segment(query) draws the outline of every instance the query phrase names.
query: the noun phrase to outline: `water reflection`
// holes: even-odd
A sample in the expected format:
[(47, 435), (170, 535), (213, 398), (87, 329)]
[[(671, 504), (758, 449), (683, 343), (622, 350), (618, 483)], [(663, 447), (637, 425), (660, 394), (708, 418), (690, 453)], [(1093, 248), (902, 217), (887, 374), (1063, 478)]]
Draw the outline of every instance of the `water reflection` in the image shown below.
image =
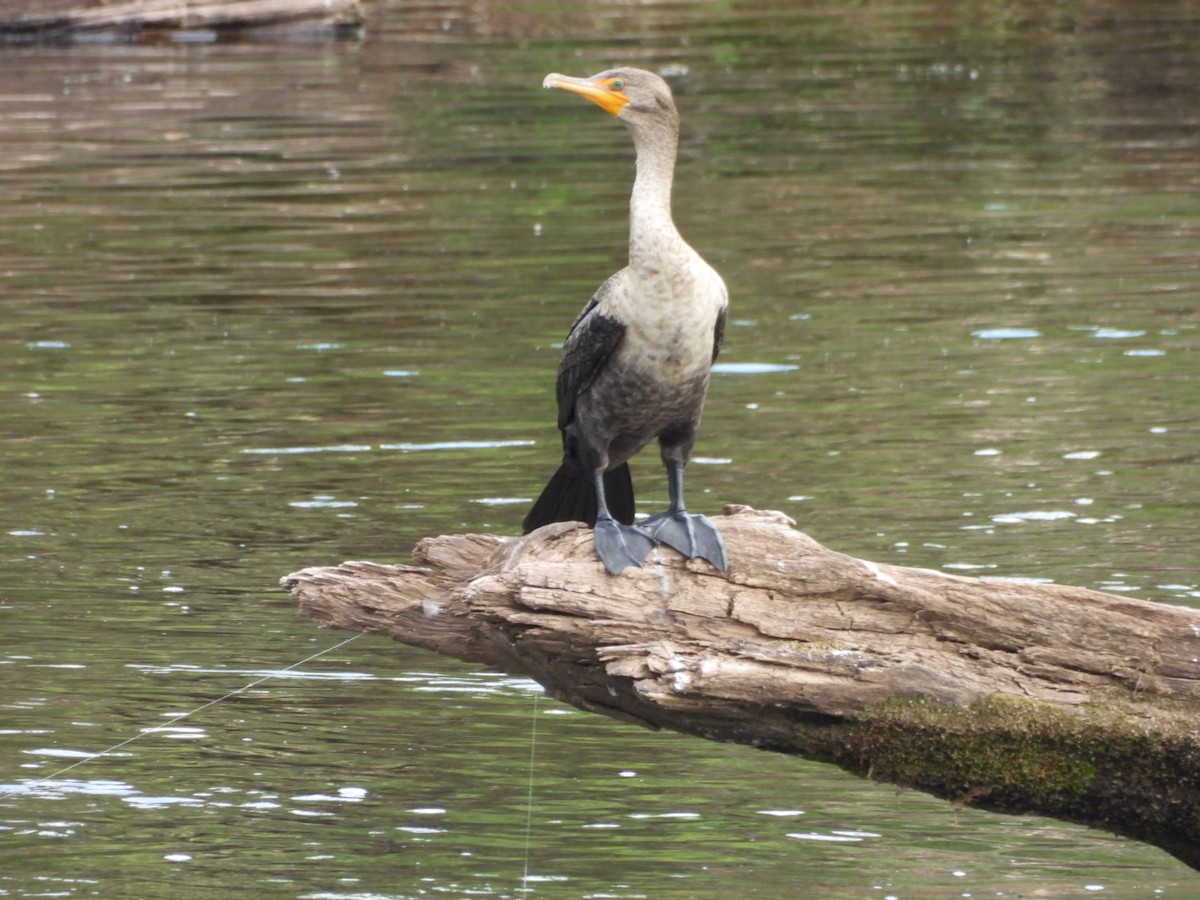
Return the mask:
[[(821, 897), (1091, 895), (1191, 897), (1196, 878), (1157, 851), (1056, 822), (987, 815), (748, 749), (640, 732), (538, 699), (533, 685), (367, 638), (294, 671), (287, 667), (338, 642), (297, 615), (274, 579), (301, 566), (357, 558), (402, 561), (420, 536), (455, 531), (514, 532), (556, 446), (552, 377), (562, 333), (596, 282), (622, 262), (631, 156), (619, 129), (546, 101), (537, 86), (547, 70), (594, 71), (618, 58), (669, 72), (685, 116), (676, 218), (727, 280), (735, 306), (692, 477), (699, 509), (734, 502), (784, 509), (824, 543), (867, 558), (992, 576), (1068, 582), (1170, 602), (1200, 603), (1195, 574), (1197, 205), (1195, 3), (1088, 8), (922, 2), (904, 7), (795, 4), (378, 4), (363, 44), (5, 48), (0, 133), (3, 304), (0, 415), (4, 478), (0, 607), (0, 832), (7, 843), (0, 892), (27, 895), (366, 896), (792, 896), (799, 882)], [(666, 487), (653, 454), (636, 464), (641, 502), (660, 507)], [(261, 679), (260, 684), (183, 721), (172, 719)]]

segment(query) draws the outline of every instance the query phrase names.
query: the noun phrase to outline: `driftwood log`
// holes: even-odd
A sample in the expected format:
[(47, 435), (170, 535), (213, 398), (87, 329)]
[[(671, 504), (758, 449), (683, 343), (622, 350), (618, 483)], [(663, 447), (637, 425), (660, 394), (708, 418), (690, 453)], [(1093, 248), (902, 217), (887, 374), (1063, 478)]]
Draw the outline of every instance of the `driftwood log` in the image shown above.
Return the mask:
[(451, 656), (535, 678), (557, 699), (623, 720), (823, 760), (864, 776), (915, 788), (967, 805), (1014, 813), (1035, 813), (1098, 827), (1153, 843), (1200, 870), (1200, 611), (1061, 585), (963, 577), (860, 560), (830, 550), (800, 532), (785, 515), (729, 506), (717, 523), (726, 540), (731, 570), (725, 575), (667, 549), (654, 551), (644, 567), (609, 577), (594, 556), (589, 529), (571, 523), (549, 526), (519, 540), (483, 534), (427, 538), (414, 551), (418, 566), (354, 562), (297, 572), (281, 580), (306, 613), (322, 625), (376, 633)]
[(317, 28), (333, 34), (350, 34), (361, 22), (360, 0), (14, 0), (0, 5), (0, 35), (8, 39), (44, 40), (69, 38), (79, 33), (96, 32), (141, 32), (189, 30), (240, 31), (259, 29), (303, 29), (307, 35)]

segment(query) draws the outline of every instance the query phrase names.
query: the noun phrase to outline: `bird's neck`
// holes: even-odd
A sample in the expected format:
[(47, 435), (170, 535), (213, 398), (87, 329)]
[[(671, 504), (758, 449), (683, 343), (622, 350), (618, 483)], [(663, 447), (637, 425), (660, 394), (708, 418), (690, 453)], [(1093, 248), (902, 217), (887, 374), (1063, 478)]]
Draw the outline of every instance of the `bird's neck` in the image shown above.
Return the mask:
[(637, 150), (636, 176), (630, 202), (630, 266), (636, 270), (660, 271), (671, 256), (676, 255), (684, 244), (674, 224), (671, 209), (671, 194), (678, 139), (674, 133), (660, 131), (634, 137)]

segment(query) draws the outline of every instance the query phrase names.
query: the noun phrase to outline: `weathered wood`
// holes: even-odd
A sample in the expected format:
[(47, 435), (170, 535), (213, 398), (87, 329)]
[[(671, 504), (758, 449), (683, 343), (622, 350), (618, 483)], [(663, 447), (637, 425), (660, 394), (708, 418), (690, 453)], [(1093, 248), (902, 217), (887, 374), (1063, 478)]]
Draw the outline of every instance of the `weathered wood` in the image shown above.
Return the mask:
[(729, 550), (728, 575), (665, 549), (653, 552), (645, 567), (609, 577), (593, 554), (590, 531), (572, 523), (549, 526), (521, 539), (474, 535), (425, 538), (414, 551), (419, 566), (390, 566), (359, 562), (300, 571), (282, 579), (306, 613), (323, 625), (379, 633), (454, 657), (532, 676), (558, 699), (624, 720), (828, 761), (851, 771), (983, 808), (1055, 816), (1146, 840), (1200, 869), (1200, 612), (1067, 586), (964, 577), (870, 562), (833, 552), (802, 533), (784, 515), (731, 506), (717, 521)]
[(319, 24), (333, 30), (350, 28), (361, 22), (360, 0), (25, 0), (7, 4), (0, 12), (0, 34), (16, 37), (63, 36), (78, 32), (111, 30), (116, 31), (199, 29), (226, 30), (305, 24), (309, 27)]

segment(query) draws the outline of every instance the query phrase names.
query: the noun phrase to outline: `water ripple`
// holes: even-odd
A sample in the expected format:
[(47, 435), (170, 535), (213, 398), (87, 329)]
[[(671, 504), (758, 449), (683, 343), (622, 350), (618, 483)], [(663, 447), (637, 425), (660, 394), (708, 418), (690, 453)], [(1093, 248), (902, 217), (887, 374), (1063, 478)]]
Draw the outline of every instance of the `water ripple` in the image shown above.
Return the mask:
[(751, 362), (725, 362), (712, 365), (712, 372), (720, 374), (766, 374), (787, 372), (797, 370), (799, 366), (792, 364), (778, 364)]

